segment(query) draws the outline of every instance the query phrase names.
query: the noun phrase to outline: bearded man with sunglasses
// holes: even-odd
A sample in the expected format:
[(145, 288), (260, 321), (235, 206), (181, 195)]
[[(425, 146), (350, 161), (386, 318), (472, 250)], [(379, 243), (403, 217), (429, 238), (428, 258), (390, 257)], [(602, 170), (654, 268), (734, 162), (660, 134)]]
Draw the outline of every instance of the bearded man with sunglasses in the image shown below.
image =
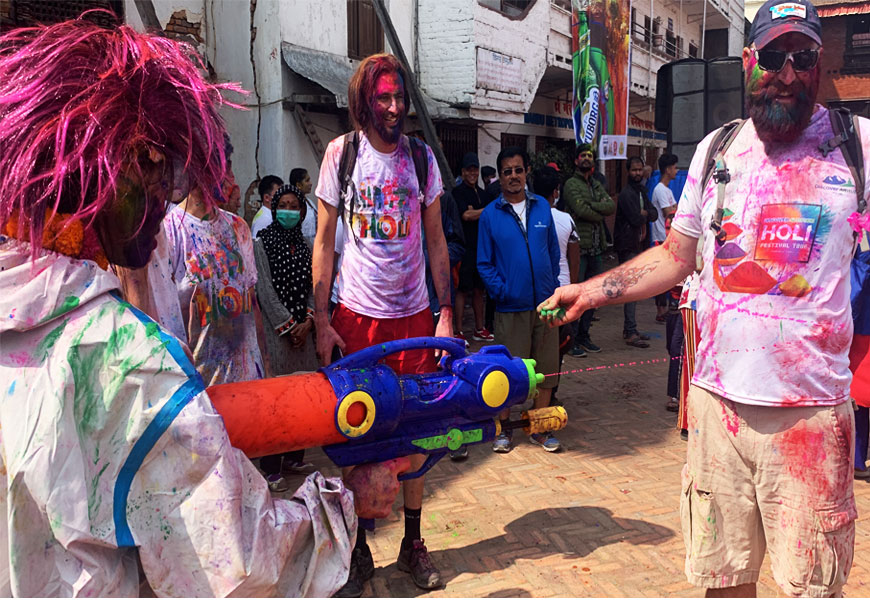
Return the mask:
[[(855, 181), (840, 146), (823, 154), (835, 136), (828, 110), (815, 103), (820, 75), (821, 23), (813, 5), (806, 0), (769, 0), (757, 11), (743, 55), (748, 118), (721, 154), (730, 177), (706, 178), (708, 152), (716, 131), (698, 146), (667, 242), (591, 281), (558, 289), (541, 307), (543, 317), (555, 326), (577, 318), (590, 307), (642, 299), (661, 293), (700, 267), (697, 307), (700, 338), (689, 402), (689, 445), (682, 479), (680, 512), (687, 551), (686, 573), (690, 583), (707, 588), (707, 596), (753, 596), (765, 551), (769, 549), (774, 578), (787, 595), (840, 596), (853, 559), (856, 510), (852, 486), (854, 449), (848, 354), (852, 335), (848, 265), (856, 241), (848, 220), (858, 206)], [(870, 153), (870, 122), (854, 119), (867, 170)], [(718, 190), (722, 190), (721, 235), (714, 230)], [(564, 307), (566, 314), (549, 312)]]

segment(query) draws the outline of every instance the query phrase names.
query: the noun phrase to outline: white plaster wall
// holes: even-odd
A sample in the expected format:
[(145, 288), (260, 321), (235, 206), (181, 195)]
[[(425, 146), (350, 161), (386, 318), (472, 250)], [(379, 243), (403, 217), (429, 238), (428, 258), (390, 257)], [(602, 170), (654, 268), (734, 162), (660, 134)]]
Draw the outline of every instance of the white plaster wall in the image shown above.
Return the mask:
[(475, 62), (474, 13), (475, 0), (418, 0), (418, 16), (419, 36), (418, 43), (419, 81), (421, 87), (431, 98), (451, 103), (469, 104), (474, 97), (476, 80)]
[(496, 91), (481, 89), (476, 90), (474, 100), (475, 107), (509, 112), (522, 113), (526, 112), (532, 101), (547, 65), (548, 43), (550, 31), (550, 3), (546, 0), (537, 0), (523, 19), (509, 19), (499, 12), (480, 5), (475, 0), (470, 0), (474, 5), (474, 45), (523, 59), (523, 80), (520, 94), (509, 94)]

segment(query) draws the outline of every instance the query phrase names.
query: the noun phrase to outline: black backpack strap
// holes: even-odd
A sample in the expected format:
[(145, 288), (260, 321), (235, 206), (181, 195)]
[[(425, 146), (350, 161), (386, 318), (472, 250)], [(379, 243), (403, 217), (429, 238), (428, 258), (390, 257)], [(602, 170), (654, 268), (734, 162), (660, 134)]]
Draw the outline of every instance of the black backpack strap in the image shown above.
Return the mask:
[(352, 217), (354, 189), (352, 178), (359, 147), (359, 132), (355, 130), (344, 135), (343, 148), (339, 166), (338, 179), (340, 193), (339, 210), (339, 218), (343, 217), (346, 204), (349, 200), (351, 209), (351, 215)]
[[(700, 194), (702, 195), (709, 179), (713, 177), (717, 184), (717, 203), (710, 222), (710, 227), (721, 244), (724, 240), (724, 233), (721, 226), (724, 214), (725, 205), (725, 187), (730, 181), (730, 173), (725, 162), (725, 154), (745, 123), (745, 119), (736, 119), (722, 126), (713, 137), (707, 151), (704, 164), (705, 168), (700, 188)], [(703, 248), (705, 237), (705, 230), (702, 229), (702, 234), (698, 241), (696, 252), (696, 271), (700, 272), (703, 267)]]
[[(428, 187), (429, 163), (427, 148), (425, 143), (414, 137), (409, 137), (410, 149), (415, 168), (420, 194), (423, 198)], [(421, 208), (425, 210), (426, 204), (421, 199)]]
[(864, 196), (865, 186), (865, 178), (863, 152), (855, 120), (850, 111), (845, 106), (828, 110), (834, 137), (820, 145), (819, 149), (824, 157), (839, 146), (847, 166), (852, 174), (856, 188), (858, 208), (858, 213), (864, 213), (867, 207)]

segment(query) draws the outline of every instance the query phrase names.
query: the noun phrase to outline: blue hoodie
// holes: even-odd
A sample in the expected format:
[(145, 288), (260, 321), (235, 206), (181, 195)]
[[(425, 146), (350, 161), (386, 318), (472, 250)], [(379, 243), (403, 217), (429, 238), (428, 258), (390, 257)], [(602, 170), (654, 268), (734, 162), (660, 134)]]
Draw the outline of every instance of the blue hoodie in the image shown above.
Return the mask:
[(543, 197), (526, 192), (527, 233), (521, 226), (518, 218), (502, 194), (486, 207), (480, 217), (477, 261), (478, 271), (490, 295), (495, 300), (497, 312), (516, 312), (532, 310), (553, 294), (558, 285), (560, 255), (556, 231), (549, 204)]

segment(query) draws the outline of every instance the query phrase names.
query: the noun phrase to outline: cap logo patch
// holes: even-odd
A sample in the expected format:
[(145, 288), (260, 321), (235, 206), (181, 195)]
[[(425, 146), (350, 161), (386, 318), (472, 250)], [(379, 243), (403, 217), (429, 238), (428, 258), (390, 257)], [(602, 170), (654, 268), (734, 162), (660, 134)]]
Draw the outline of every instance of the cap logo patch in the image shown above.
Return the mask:
[(803, 19), (806, 19), (807, 15), (807, 11), (806, 6), (800, 3), (792, 2), (778, 4), (770, 8), (772, 19), (795, 17)]

